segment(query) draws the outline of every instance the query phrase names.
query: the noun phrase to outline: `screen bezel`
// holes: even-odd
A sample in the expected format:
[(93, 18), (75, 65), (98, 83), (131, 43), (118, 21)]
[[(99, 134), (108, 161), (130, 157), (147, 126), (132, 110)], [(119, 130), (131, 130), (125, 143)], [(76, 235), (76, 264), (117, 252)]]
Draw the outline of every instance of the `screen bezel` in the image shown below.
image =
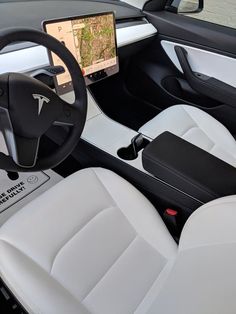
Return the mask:
[[(115, 46), (116, 56), (117, 62), (115, 66), (116, 68), (114, 72), (112, 75), (119, 72), (118, 50), (117, 42), (116, 25), (115, 15), (114, 11), (102, 11), (104, 12), (100, 12), (89, 14), (80, 15), (58, 18), (46, 20), (43, 20), (41, 24), (43, 31), (50, 35), (51, 34), (47, 33), (46, 26), (49, 24), (53, 24), (58, 22), (71, 21), (76, 19), (80, 19), (93, 17), (107, 15), (111, 14), (113, 17), (113, 21)], [(72, 82), (65, 83), (67, 84), (66, 88), (61, 89), (61, 85), (58, 84), (58, 81), (56, 77), (54, 77), (54, 82), (55, 88), (58, 94), (62, 95), (69, 92), (73, 90)], [(54, 65), (51, 51), (47, 49), (48, 56), (50, 64)], [(87, 76), (84, 76), (86, 85), (89, 85), (93, 83), (87, 80)], [(99, 81), (105, 78), (103, 78), (96, 80)]]

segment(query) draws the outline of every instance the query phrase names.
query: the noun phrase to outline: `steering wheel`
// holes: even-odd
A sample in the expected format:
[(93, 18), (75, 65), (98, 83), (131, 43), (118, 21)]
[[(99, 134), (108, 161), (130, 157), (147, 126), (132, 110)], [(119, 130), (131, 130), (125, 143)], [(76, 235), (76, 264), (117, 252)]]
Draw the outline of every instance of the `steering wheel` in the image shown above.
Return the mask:
[[(10, 156), (0, 153), (0, 168), (9, 171), (36, 171), (49, 169), (54, 167), (65, 159), (73, 150), (77, 144), (83, 130), (86, 119), (87, 107), (87, 94), (84, 79), (79, 64), (69, 50), (57, 40), (48, 34), (32, 29), (10, 28), (0, 31), (0, 51), (9, 44), (16, 42), (32, 42), (44, 46), (59, 56), (66, 66), (71, 76), (75, 97), (74, 103), (70, 104), (61, 99), (55, 92), (46, 85), (35, 79), (20, 73), (5, 73), (0, 76), (0, 124)], [(54, 152), (50, 155), (42, 158), (38, 157), (38, 152), (41, 136), (53, 125), (71, 126), (69, 135), (61, 146)]]

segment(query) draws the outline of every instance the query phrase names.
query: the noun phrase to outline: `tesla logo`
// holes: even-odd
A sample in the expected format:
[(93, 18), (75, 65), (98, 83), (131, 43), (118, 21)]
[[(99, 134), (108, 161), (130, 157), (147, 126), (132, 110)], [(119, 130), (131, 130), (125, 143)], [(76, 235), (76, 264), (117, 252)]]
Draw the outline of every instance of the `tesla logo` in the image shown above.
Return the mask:
[(32, 94), (33, 98), (37, 100), (38, 100), (38, 114), (39, 116), (42, 109), (44, 102), (49, 103), (50, 101), (51, 100), (46, 97), (42, 95), (38, 94)]

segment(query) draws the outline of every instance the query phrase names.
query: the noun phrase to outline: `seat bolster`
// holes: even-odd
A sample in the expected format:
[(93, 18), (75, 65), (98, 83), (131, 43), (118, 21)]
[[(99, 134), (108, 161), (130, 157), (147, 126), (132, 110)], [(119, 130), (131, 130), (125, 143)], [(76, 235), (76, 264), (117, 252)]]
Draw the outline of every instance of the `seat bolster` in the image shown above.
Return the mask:
[(0, 242), (0, 271), (1, 269), (0, 275), (2, 279), (14, 295), (26, 310), (30, 313), (55, 313), (55, 309), (58, 314), (63, 314), (67, 313), (74, 314), (78, 313), (83, 314), (87, 314), (89, 313), (81, 303), (79, 302), (49, 274), (28, 257), (19, 250), (7, 242), (1, 239)]
[(183, 229), (180, 240), (179, 247), (179, 251), (196, 248), (198, 247), (236, 243), (236, 217), (235, 213), (236, 207), (236, 195), (221, 198), (208, 203), (202, 206), (192, 214), (186, 223)]

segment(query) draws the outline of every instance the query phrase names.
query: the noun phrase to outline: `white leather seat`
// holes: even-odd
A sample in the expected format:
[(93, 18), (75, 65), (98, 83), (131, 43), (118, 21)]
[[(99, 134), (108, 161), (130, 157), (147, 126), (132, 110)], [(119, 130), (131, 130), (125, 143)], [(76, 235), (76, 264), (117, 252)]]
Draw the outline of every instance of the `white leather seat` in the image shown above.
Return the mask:
[(236, 238), (236, 196), (221, 199), (204, 206), (192, 215), (185, 227), (178, 248), (155, 209), (136, 189), (123, 179), (108, 170), (97, 168), (80, 171), (67, 178), (39, 197), (12, 217), (0, 230), (0, 276), (29, 313), (106, 314), (147, 313), (184, 314), (225, 314), (236, 313), (236, 300), (234, 293), (236, 287), (235, 272), (236, 252), (235, 248)]
[(34, 313), (69, 313), (123, 313), (132, 313), (138, 306), (153, 283), (166, 265), (168, 261), (176, 255), (177, 247), (155, 209), (137, 190), (124, 180), (110, 171), (102, 169), (88, 169), (79, 172), (67, 178), (20, 211), (0, 229), (0, 269), (2, 278), (27, 309)]
[(203, 149), (235, 167), (236, 167), (236, 142), (234, 138), (226, 128), (221, 123), (205, 112), (197, 108), (186, 105), (175, 105), (164, 110), (159, 114), (140, 128), (139, 132), (153, 139), (162, 133), (168, 131)]

